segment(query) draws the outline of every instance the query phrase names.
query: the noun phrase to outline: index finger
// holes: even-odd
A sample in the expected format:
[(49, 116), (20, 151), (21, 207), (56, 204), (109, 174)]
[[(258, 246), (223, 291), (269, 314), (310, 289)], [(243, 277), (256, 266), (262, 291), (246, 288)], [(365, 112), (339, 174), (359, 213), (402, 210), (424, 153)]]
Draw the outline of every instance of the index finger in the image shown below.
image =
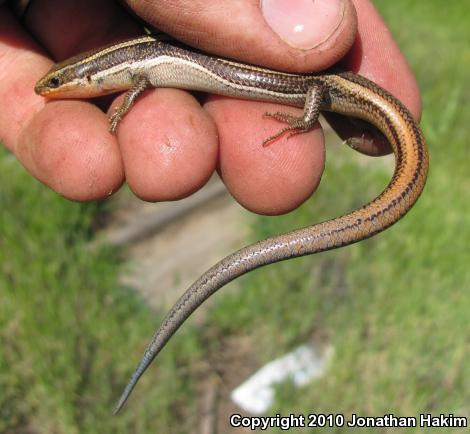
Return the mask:
[[(418, 84), (410, 67), (405, 57), (383, 19), (370, 0), (353, 0), (356, 8), (358, 23), (358, 33), (354, 44), (349, 52), (340, 63), (343, 69), (353, 71), (368, 78), (387, 90), (404, 104), (418, 121), (421, 114), (421, 100)], [(364, 124), (359, 126), (355, 121), (351, 122), (341, 116), (331, 113), (326, 113), (325, 117), (343, 139), (360, 138), (361, 146), (360, 151), (369, 155), (383, 155), (391, 151), (388, 143), (385, 138), (374, 130), (364, 129)]]

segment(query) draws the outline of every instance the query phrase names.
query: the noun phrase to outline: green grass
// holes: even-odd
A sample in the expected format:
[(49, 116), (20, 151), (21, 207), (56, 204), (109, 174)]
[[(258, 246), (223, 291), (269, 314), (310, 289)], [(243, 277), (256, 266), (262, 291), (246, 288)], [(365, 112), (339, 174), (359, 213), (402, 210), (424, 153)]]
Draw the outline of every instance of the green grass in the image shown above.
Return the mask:
[[(250, 335), (255, 359), (261, 364), (310, 339), (333, 344), (335, 351), (327, 376), (298, 391), (288, 384), (280, 386), (272, 414), (321, 412), (370, 415), (395, 414), (414, 417), (421, 412), (468, 414), (470, 398), (470, 324), (468, 320), (470, 313), (470, 183), (468, 179), (469, 146), (470, 88), (467, 83), (470, 66), (470, 9), (466, 1), (376, 1), (411, 63), (423, 91), (424, 111), (422, 125), (432, 153), (429, 182), (419, 203), (401, 223), (375, 238), (348, 248), (278, 264), (252, 273), (217, 296), (203, 328), (189, 321), (158, 359), (158, 366), (144, 376), (128, 408), (117, 417), (110, 417), (111, 409), (153, 329), (160, 322), (131, 289), (118, 286), (119, 255), (105, 250), (90, 253), (86, 245), (92, 235), (90, 228), (102, 205), (80, 205), (65, 201), (31, 179), (6, 152), (0, 158), (0, 432), (7, 433), (190, 433), (198, 419), (197, 408), (200, 399), (192, 366), (219, 344), (208, 338)], [(297, 212), (278, 218), (257, 218), (253, 225), (253, 240), (341, 214), (374, 197), (391, 177), (379, 162), (360, 167), (353, 151), (343, 148), (330, 152), (327, 169), (318, 193)]]
[[(181, 433), (188, 432), (195, 411), (191, 402), (179, 403), (175, 397), (190, 395), (193, 381), (188, 372), (188, 357), (197, 355), (198, 341), (190, 328), (183, 330), (181, 339), (159, 361), (160, 369), (144, 379), (132, 411), (123, 411), (118, 418), (110, 416), (113, 406), (133, 368), (150, 332), (159, 322), (134, 292), (118, 286), (116, 279), (118, 256), (105, 251), (91, 252), (87, 248), (92, 220), (99, 209), (99, 205), (79, 205), (66, 201), (32, 180), (11, 157), (2, 152), (0, 158), (1, 188), (0, 193), (1, 221), (0, 250), (0, 433), (127, 433), (168, 432)], [(176, 418), (181, 421), (176, 426), (173, 422)]]

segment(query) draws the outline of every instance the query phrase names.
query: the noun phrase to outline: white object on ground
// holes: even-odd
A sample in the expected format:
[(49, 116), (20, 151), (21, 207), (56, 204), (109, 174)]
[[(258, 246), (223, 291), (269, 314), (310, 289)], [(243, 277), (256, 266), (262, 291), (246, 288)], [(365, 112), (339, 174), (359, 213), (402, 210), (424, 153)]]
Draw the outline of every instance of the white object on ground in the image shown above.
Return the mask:
[(267, 411), (272, 404), (274, 397), (274, 390), (273, 386), (289, 379), (298, 387), (305, 385), (311, 380), (322, 376), (331, 357), (333, 352), (332, 347), (328, 347), (322, 352), (310, 345), (302, 345), (293, 351), (281, 357), (270, 362), (261, 368), (243, 383), (231, 392), (231, 398), (236, 404), (244, 410), (256, 415), (262, 414)]

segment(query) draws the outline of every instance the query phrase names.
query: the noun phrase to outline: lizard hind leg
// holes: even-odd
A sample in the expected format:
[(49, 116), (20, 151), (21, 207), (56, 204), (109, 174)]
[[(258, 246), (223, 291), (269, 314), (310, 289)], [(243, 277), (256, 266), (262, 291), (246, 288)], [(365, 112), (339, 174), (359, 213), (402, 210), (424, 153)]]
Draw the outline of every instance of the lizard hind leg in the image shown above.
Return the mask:
[(301, 116), (296, 116), (283, 112), (266, 112), (263, 117), (269, 117), (283, 123), (288, 125), (275, 134), (264, 140), (262, 145), (266, 146), (287, 132), (289, 133), (287, 138), (310, 131), (318, 120), (320, 113), (320, 108), (323, 96), (323, 87), (320, 85), (314, 85), (307, 91), (303, 115)]
[(277, 139), (285, 133), (289, 132), (287, 138), (306, 132), (310, 129), (306, 124), (305, 126), (304, 118), (291, 115), (287, 113), (281, 112), (269, 113), (271, 112), (266, 112), (263, 117), (269, 117), (288, 125), (280, 130), (275, 134), (264, 140), (262, 144), (264, 148), (265, 147)]

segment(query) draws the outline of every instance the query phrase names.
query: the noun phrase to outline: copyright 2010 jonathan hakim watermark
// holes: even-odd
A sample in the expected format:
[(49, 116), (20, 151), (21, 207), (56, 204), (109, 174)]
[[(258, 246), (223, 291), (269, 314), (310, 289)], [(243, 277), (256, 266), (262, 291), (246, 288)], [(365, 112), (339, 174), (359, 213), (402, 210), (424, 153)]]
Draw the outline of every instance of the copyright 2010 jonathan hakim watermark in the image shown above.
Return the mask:
[(331, 414), (311, 413), (313, 414), (292, 414), (284, 416), (277, 414), (274, 416), (243, 416), (239, 414), (231, 414), (229, 422), (232, 427), (248, 428), (252, 430), (267, 430), (271, 428), (279, 428), (283, 430), (307, 428), (348, 427), (398, 427), (447, 428), (464, 428), (468, 426), (468, 421), (466, 416), (456, 416), (452, 414), (433, 414), (425, 413), (412, 417), (407, 417), (390, 414), (376, 417), (353, 414), (347, 417), (339, 413)]

